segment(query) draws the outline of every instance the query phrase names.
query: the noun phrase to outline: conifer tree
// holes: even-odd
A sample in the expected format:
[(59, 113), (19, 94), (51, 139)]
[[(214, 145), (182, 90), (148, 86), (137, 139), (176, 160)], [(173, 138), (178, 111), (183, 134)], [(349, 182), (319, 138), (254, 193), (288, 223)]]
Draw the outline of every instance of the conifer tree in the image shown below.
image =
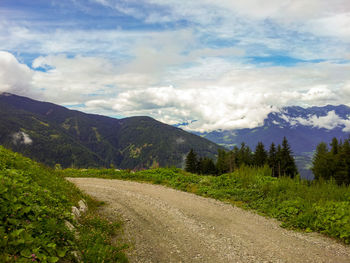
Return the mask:
[(296, 166), (288, 141), (287, 141), (286, 137), (284, 137), (282, 142), (281, 157), (281, 169), (282, 175), (288, 176), (294, 178), (294, 177), (297, 173), (298, 172)]
[(282, 172), (282, 149), (280, 143), (277, 147), (276, 156), (276, 163), (277, 173), (276, 173), (278, 176), (279, 177), (283, 175)]
[(343, 182), (344, 183), (347, 185), (349, 185), (350, 183), (350, 143), (348, 138), (347, 140), (345, 140), (343, 145), (342, 148), (342, 158), (344, 159), (345, 165), (346, 175)]
[(312, 161), (313, 166), (311, 169), (313, 173), (316, 180), (318, 180), (322, 178), (326, 180), (329, 180), (332, 176), (330, 152), (329, 151), (326, 143), (322, 142), (317, 146), (313, 159), (313, 163)]
[(272, 176), (277, 177), (278, 177), (278, 172), (277, 155), (275, 145), (276, 144), (272, 143), (269, 150), (268, 159), (268, 164), (271, 169)]
[(327, 144), (323, 142), (318, 145), (313, 159), (313, 165), (312, 170), (316, 180), (321, 179), (321, 178), (325, 180), (334, 179), (339, 185), (343, 184), (350, 185), (350, 143), (349, 139), (345, 140), (343, 143), (335, 138), (333, 138), (330, 144), (331, 148), (328, 152)]
[(339, 144), (337, 138), (334, 137), (332, 140), (331, 145), (330, 143), (331, 147), (331, 151), (333, 155), (337, 155), (338, 153)]
[(219, 149), (218, 152), (218, 157), (216, 167), (218, 174), (223, 174), (229, 172), (229, 167), (227, 158), (227, 154), (225, 150), (221, 149)]
[(239, 148), (236, 146), (235, 145), (232, 151), (233, 163), (234, 171), (235, 169), (240, 167), (239, 158)]
[(264, 146), (262, 142), (258, 142), (258, 143), (255, 150), (254, 157), (254, 165), (258, 166), (259, 167), (264, 166), (267, 162), (267, 153)]
[(198, 171), (198, 165), (197, 154), (193, 151), (195, 150), (191, 149), (186, 158), (186, 165), (185, 170), (188, 172), (193, 173), (197, 173)]
[(253, 165), (254, 161), (253, 159), (253, 155), (250, 148), (243, 142), (242, 141), (240, 149), (238, 151), (237, 155), (237, 159), (238, 167), (243, 166), (241, 165), (246, 165), (248, 166)]
[(203, 166), (204, 158), (200, 157), (199, 158), (197, 162), (197, 169), (196, 169), (198, 174), (204, 174), (203, 171)]
[(332, 160), (333, 176), (335, 180), (339, 185), (348, 183), (348, 170), (347, 166), (348, 162), (348, 157), (346, 153), (349, 149), (349, 143), (346, 139), (343, 145), (342, 141), (339, 141), (335, 138), (332, 139), (331, 147), (332, 145), (331, 151), (332, 157), (331, 155)]
[(201, 174), (210, 175), (216, 175), (217, 173), (215, 165), (212, 159), (206, 157), (200, 160), (200, 166)]

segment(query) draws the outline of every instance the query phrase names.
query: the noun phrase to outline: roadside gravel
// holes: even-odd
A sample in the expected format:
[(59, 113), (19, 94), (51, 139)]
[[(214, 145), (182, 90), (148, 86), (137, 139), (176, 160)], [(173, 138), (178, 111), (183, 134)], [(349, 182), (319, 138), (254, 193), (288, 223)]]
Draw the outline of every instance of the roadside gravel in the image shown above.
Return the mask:
[(111, 219), (120, 216), (125, 223), (124, 230), (126, 241), (133, 245), (128, 254), (130, 262), (165, 262), (267, 262), (327, 262), (350, 263), (350, 247), (341, 244), (331, 239), (315, 233), (308, 234), (287, 230), (279, 227), (279, 222), (216, 200), (156, 185), (126, 181), (90, 178), (67, 178), (88, 194), (97, 199), (107, 203), (102, 212)]

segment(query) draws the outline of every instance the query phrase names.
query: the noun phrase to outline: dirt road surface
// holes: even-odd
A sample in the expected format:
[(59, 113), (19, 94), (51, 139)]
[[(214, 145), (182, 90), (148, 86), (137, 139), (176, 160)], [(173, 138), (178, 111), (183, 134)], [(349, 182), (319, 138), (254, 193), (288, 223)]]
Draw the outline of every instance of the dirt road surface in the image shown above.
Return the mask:
[(350, 263), (350, 247), (315, 233), (307, 234), (288, 230), (281, 228), (276, 220), (266, 218), (251, 212), (214, 200), (175, 190), (158, 185), (145, 184), (127, 181), (87, 178), (68, 178), (81, 189), (91, 196), (107, 203), (102, 212), (111, 218), (121, 217), (124, 222), (124, 234), (127, 240), (132, 246), (128, 255), (130, 262), (162, 262), (166, 263), (175, 262), (208, 262), (212, 263), (227, 262), (325, 262)]

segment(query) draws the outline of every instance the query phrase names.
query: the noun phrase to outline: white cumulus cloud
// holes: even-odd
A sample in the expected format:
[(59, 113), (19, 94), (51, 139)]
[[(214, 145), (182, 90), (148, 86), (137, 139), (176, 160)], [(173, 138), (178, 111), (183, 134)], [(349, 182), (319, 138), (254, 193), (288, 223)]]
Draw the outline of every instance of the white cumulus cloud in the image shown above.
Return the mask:
[[(174, 124), (186, 122), (191, 124), (185, 128), (198, 131), (208, 131), (220, 129), (253, 128), (263, 124), (264, 120), (269, 113), (279, 107), (294, 105), (305, 106), (332, 104), (345, 104), (349, 101), (350, 93), (343, 92), (348, 88), (348, 73), (350, 69), (350, 65), (346, 64), (318, 63), (302, 64), (295, 67), (279, 67), (273, 66), (257, 67), (239, 62), (233, 63), (218, 57), (201, 57), (198, 53), (194, 55), (193, 63), (184, 68), (180, 67), (173, 67), (169, 69), (163, 69), (163, 74), (139, 72), (131, 69), (128, 63), (117, 67), (114, 61), (106, 58), (81, 56), (68, 57), (64, 55), (41, 56), (33, 61), (32, 69), (21, 63), (9, 53), (3, 51), (0, 55), (9, 59), (0, 68), (1, 83), (6, 83), (1, 90), (21, 94), (27, 92), (28, 96), (66, 105), (81, 104), (80, 109), (84, 111), (115, 116), (124, 116), (147, 115), (169, 124)], [(6, 78), (11, 68), (15, 78)]]
[(18, 62), (14, 55), (8, 52), (0, 51), (0, 92), (8, 92), (19, 93), (25, 95), (31, 93), (31, 85), (33, 74), (29, 67), (25, 65)]
[(339, 127), (343, 127), (342, 131), (346, 132), (350, 132), (350, 119), (344, 119), (339, 116), (334, 112), (336, 111), (329, 111), (327, 115), (325, 116), (319, 116), (313, 115), (306, 119), (300, 118), (295, 118), (295, 122), (296, 121), (303, 125), (310, 126), (318, 128), (333, 129)]

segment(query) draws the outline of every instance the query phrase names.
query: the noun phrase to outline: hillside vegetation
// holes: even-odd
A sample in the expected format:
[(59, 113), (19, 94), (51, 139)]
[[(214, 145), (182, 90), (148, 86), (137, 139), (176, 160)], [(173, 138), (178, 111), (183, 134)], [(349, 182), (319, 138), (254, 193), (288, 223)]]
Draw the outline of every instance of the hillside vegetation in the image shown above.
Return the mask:
[[(70, 183), (50, 169), (44, 167), (16, 153), (10, 151), (0, 146), (0, 262), (74, 262), (75, 258), (71, 252), (76, 250), (84, 262), (127, 262), (126, 258), (121, 251), (122, 247), (111, 246), (111, 239), (115, 232), (121, 225), (117, 223), (111, 223), (96, 215), (97, 202), (84, 195)], [(74, 223), (70, 207), (83, 198), (88, 201), (91, 210), (82, 217), (78, 224)], [(75, 238), (74, 234), (65, 227), (65, 220), (73, 222), (79, 232), (79, 238)]]
[(174, 165), (180, 168), (183, 164), (184, 157), (192, 147), (199, 155), (214, 158), (220, 147), (214, 143), (195, 135), (157, 121), (149, 117), (133, 117), (122, 119), (118, 119), (71, 110), (55, 104), (33, 100), (28, 98), (6, 93), (0, 93), (0, 144), (44, 164), (52, 167), (59, 163), (62, 167), (88, 168), (95, 167), (108, 167), (112, 166), (125, 169), (143, 168)]
[(196, 133), (218, 144), (230, 149), (240, 145), (243, 141), (252, 149), (260, 142), (267, 146), (276, 141), (282, 141), (283, 137), (287, 137), (292, 147), (291, 149), (296, 157), (296, 162), (298, 170), (302, 177), (313, 179), (310, 169), (312, 162), (312, 156), (317, 145), (323, 141), (329, 142), (335, 137), (343, 140), (348, 138), (349, 134), (343, 123), (332, 127), (321, 127), (311, 124), (310, 120), (314, 118), (318, 119), (326, 116), (333, 112), (340, 120), (347, 120), (350, 113), (350, 107), (343, 105), (334, 106), (329, 105), (318, 107), (302, 108), (297, 106), (285, 107), (278, 111), (269, 113), (265, 119), (263, 125), (258, 127), (229, 130), (223, 130), (200, 133)]
[(247, 208), (254, 209), (261, 213), (282, 221), (282, 226), (303, 230), (308, 232), (315, 231), (334, 237), (346, 243), (350, 243), (350, 188), (345, 186), (339, 186), (333, 181), (326, 182), (320, 181), (311, 182), (297, 178), (280, 177), (280, 178), (271, 177), (271, 170), (266, 166), (262, 168), (249, 168), (244, 166), (232, 173), (219, 176), (202, 176), (188, 173), (176, 168), (163, 168), (140, 171), (135, 173), (128, 171), (117, 171), (113, 169), (90, 169), (86, 170), (68, 169), (62, 171), (63, 175), (71, 177), (93, 177), (141, 181), (161, 184), (200, 195), (214, 198)]

